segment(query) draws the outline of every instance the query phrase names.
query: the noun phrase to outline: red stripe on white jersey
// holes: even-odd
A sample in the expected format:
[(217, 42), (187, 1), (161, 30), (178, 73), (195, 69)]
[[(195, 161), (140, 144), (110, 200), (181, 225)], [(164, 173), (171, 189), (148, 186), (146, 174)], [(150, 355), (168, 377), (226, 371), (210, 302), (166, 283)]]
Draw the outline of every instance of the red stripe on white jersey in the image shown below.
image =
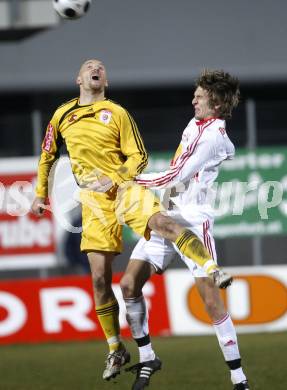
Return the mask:
[(136, 181), (140, 184), (156, 184), (159, 186), (171, 181), (180, 171), (189, 157), (191, 156), (202, 134), (204, 129), (199, 128), (199, 133), (197, 137), (193, 143), (192, 143), (182, 155), (177, 158), (176, 162), (179, 161), (179, 165), (178, 166), (174, 165), (170, 170), (173, 172), (168, 173), (164, 176), (161, 177), (157, 179), (149, 180), (138, 180)]
[(211, 241), (210, 236), (208, 231), (210, 226), (210, 222), (208, 220), (203, 223), (203, 232), (204, 244), (205, 246), (208, 250), (213, 259), (214, 259), (214, 253)]
[(140, 184), (146, 185), (144, 184), (155, 185), (160, 186), (169, 182), (173, 180), (179, 173), (182, 169), (186, 162), (191, 156), (193, 154), (196, 147), (203, 133), (203, 131), (215, 121), (215, 119), (212, 119), (211, 121), (207, 123), (203, 126), (199, 126), (199, 133), (194, 141), (180, 157), (180, 159), (178, 158), (175, 162), (179, 161), (179, 165), (177, 166), (173, 166), (171, 169), (172, 172), (170, 172), (163, 176), (157, 179), (149, 179), (151, 180), (144, 179), (140, 179), (136, 181)]
[(204, 245), (207, 249), (206, 233), (206, 230), (205, 221), (202, 226), (203, 226), (203, 235)]
[(178, 166), (174, 165), (171, 169), (172, 172), (169, 173), (157, 179), (151, 180), (139, 180), (138, 183), (153, 183), (159, 185), (165, 184), (165, 183), (170, 181), (179, 173), (187, 159), (188, 159), (193, 152), (197, 143), (201, 136), (203, 131), (203, 129), (199, 128), (199, 133), (196, 139), (195, 140), (187, 149), (182, 155), (178, 157), (177, 161), (179, 161), (179, 165)]

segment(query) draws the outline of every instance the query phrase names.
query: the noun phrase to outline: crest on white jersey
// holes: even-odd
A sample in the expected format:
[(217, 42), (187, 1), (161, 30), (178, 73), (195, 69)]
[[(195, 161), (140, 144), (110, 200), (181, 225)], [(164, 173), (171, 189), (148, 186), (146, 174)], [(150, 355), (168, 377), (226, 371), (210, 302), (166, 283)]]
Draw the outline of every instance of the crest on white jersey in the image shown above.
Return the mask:
[(112, 112), (108, 110), (102, 110), (100, 113), (100, 118), (99, 116), (100, 121), (107, 125), (110, 121), (112, 117)]
[(189, 141), (190, 135), (188, 131), (184, 131), (182, 135), (182, 142), (185, 143)]

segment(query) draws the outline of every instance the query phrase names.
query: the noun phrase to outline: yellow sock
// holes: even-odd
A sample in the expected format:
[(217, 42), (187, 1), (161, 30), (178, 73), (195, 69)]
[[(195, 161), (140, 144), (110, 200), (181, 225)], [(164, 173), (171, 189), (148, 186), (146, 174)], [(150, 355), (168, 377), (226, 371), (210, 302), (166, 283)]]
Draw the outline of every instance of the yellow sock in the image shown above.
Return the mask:
[(110, 352), (114, 352), (123, 348), (123, 344), (122, 344), (120, 335), (119, 314), (119, 306), (117, 300), (110, 301), (111, 302), (97, 306), (96, 309), (97, 316), (99, 321), (108, 343)]
[(179, 236), (176, 240), (175, 243), (178, 248), (182, 254), (189, 258), (199, 265), (204, 268), (205, 271), (209, 274), (213, 272), (214, 270), (218, 268), (216, 264), (208, 251), (198, 237), (191, 231), (186, 229)]

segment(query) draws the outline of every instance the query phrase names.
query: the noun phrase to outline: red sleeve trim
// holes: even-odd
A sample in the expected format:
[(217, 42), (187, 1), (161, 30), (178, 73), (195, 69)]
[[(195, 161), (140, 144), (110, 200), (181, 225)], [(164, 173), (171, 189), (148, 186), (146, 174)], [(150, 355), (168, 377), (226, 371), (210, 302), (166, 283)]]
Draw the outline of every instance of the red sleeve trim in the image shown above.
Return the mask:
[(203, 125), (198, 127), (199, 131), (199, 133), (194, 141), (187, 149), (179, 158), (178, 160), (179, 162), (178, 166), (174, 166), (171, 168), (171, 172), (168, 173), (161, 177), (157, 179), (151, 180), (147, 180), (141, 179), (137, 180), (138, 183), (143, 185), (147, 184), (151, 185), (155, 184), (156, 186), (160, 186), (169, 182), (173, 180), (179, 173), (183, 168), (188, 159), (189, 159), (194, 152), (195, 149), (204, 131), (209, 125), (215, 121), (215, 119), (212, 119), (209, 123), (205, 123), (204, 127)]

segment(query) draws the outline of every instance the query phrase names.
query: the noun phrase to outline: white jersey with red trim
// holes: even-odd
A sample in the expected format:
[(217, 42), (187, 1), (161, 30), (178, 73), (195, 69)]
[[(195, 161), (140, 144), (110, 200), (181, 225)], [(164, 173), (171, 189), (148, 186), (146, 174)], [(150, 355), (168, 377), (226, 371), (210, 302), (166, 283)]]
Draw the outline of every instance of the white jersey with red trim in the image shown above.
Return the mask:
[(160, 189), (167, 189), (163, 196), (163, 200), (168, 199), (172, 201), (182, 212), (184, 208), (195, 215), (201, 215), (203, 214), (209, 218), (213, 218), (212, 200), (214, 200), (214, 193), (212, 186), (218, 176), (219, 166), (224, 160), (233, 158), (235, 149), (226, 132), (226, 126), (225, 121), (217, 118), (212, 118), (201, 121), (196, 121), (194, 117), (189, 123), (183, 132), (182, 139), (180, 144), (168, 170), (163, 172), (140, 174), (136, 179), (138, 183), (149, 188)]

